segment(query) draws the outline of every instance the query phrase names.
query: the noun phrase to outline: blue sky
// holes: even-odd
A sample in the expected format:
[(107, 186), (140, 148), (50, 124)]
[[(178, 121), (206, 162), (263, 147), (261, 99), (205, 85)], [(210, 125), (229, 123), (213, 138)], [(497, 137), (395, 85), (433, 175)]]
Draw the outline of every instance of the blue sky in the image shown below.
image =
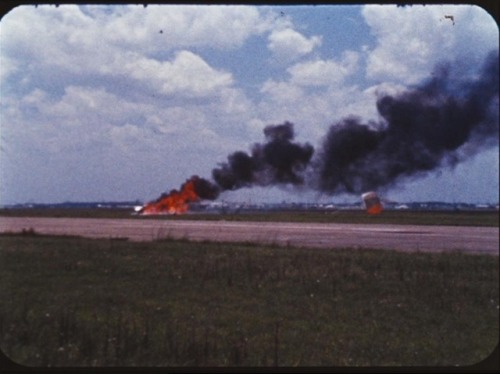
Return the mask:
[[(380, 119), (375, 106), (377, 94), (402, 92), (428, 79), (437, 63), (452, 61), (460, 74), (473, 74), (489, 52), (498, 49), (498, 27), (489, 14), (479, 7), (466, 5), (388, 6), (369, 5), (277, 6), (106, 6), (17, 6), (0, 21), (0, 143), (0, 203), (118, 200), (153, 200), (163, 192), (176, 188), (194, 173), (210, 179), (212, 170), (236, 150), (248, 151), (252, 144), (263, 140), (262, 130), (267, 125), (294, 122), (297, 142), (319, 145), (329, 126), (349, 115), (355, 115), (367, 121)], [(435, 200), (498, 203), (499, 151), (497, 142), (452, 168), (441, 168), (421, 178), (408, 180), (383, 193), (386, 199), (401, 201)], [(342, 201), (358, 197), (327, 195), (305, 190), (299, 192), (287, 185), (281, 187), (245, 189), (222, 194), (220, 198), (231, 201)], [(453, 15), (454, 23), (445, 15)]]

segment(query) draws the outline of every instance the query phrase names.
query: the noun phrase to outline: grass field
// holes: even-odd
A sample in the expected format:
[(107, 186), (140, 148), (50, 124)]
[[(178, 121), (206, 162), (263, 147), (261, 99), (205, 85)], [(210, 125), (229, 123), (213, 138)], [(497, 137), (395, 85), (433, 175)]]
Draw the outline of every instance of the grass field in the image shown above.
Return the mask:
[(132, 215), (132, 211), (124, 209), (83, 209), (39, 208), (37, 209), (0, 209), (0, 216), (53, 217), (61, 217), (68, 218), (72, 217), (87, 218), (119, 218), (189, 220), (221, 220), (244, 221), (271, 221), (294, 222), (355, 223), (434, 225), (469, 226), (483, 226), (498, 227), (500, 223), (499, 211), (437, 211), (387, 210), (376, 216), (369, 215), (363, 210), (312, 211), (264, 211), (233, 213), (192, 213), (181, 215), (166, 215), (144, 216)]
[(317, 250), (240, 244), (198, 243), (168, 240), (136, 243), (123, 240), (100, 240), (71, 237), (40, 236), (28, 231), (23, 234), (0, 235), (0, 349), (15, 362), (31, 366), (385, 366), (449, 366), (474, 364), (488, 356), (499, 342), (499, 258), (495, 256), (469, 255), (461, 253), (404, 253), (389, 251), (352, 250)]

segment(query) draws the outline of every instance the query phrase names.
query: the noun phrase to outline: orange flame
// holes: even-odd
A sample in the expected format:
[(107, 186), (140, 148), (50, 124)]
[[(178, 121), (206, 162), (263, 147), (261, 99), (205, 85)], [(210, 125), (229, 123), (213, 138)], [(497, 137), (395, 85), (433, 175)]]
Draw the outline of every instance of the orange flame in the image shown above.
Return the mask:
[(188, 211), (189, 206), (187, 205), (191, 202), (194, 202), (200, 199), (195, 190), (195, 180), (192, 178), (184, 183), (181, 187), (180, 191), (172, 190), (168, 195), (163, 195), (157, 200), (149, 203), (144, 206), (140, 214), (148, 215), (151, 214), (182, 214)]
[(369, 208), (367, 208), (367, 213), (373, 215), (379, 214), (381, 213), (383, 209), (381, 203), (374, 205)]
[(383, 209), (383, 207), (381, 203), (379, 198), (375, 192), (367, 192), (362, 195), (366, 208), (368, 214), (372, 215), (376, 215), (381, 213)]

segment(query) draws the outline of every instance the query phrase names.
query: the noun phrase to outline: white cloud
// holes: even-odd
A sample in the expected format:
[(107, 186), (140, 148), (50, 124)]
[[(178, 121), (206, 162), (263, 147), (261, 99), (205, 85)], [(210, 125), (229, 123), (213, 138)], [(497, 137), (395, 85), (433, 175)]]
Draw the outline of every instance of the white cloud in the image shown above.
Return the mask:
[(321, 36), (313, 36), (309, 38), (306, 37), (289, 27), (282, 29), (278, 29), (271, 32), (268, 38), (268, 49), (274, 54), (275, 58), (281, 61), (292, 60), (311, 53), (315, 47), (321, 45)]
[(278, 81), (271, 79), (267, 80), (261, 87), (261, 93), (268, 95), (276, 102), (286, 105), (298, 101), (305, 100), (310, 92), (306, 89), (317, 87), (325, 87), (331, 90), (341, 89), (341, 86), (344, 82), (345, 78), (354, 73), (358, 67), (358, 53), (351, 51), (344, 52), (339, 62), (333, 59), (325, 60), (318, 59), (299, 63), (293, 65), (287, 69), (289, 76), (287, 80), (282, 81)]
[(59, 101), (45, 102), (39, 112), (44, 115), (59, 120), (63, 120), (64, 124), (74, 123), (88, 129), (103, 123), (119, 123), (136, 114), (138, 109), (137, 105), (129, 102), (107, 91), (103, 87), (94, 88), (82, 86), (67, 86), (64, 94)]
[(145, 9), (141, 6), (130, 5), (121, 9), (119, 16), (106, 21), (104, 37), (112, 44), (130, 47), (144, 51), (151, 52), (159, 48), (169, 49), (182, 47), (205, 46), (216, 48), (235, 48), (240, 46), (250, 35), (261, 32), (261, 21), (258, 10), (254, 7), (242, 6), (204, 6), (148, 5)]
[[(142, 6), (112, 7), (79, 7), (63, 5), (57, 8), (46, 6), (17, 8), (1, 22), (2, 54), (2, 83), (10, 87), (9, 94), (2, 102), (2, 131), (12, 142), (15, 153), (28, 152), (33, 155), (68, 158), (71, 153), (78, 152), (83, 166), (98, 154), (106, 160), (103, 154), (119, 152), (125, 157), (127, 150), (132, 154), (145, 151), (175, 158), (176, 151), (191, 142), (218, 149), (225, 135), (212, 136), (203, 127), (212, 126), (210, 119), (215, 112), (223, 117), (216, 123), (227, 123), (228, 119), (246, 111), (249, 104), (242, 92), (232, 86), (234, 82), (230, 73), (212, 67), (198, 54), (178, 47), (191, 45), (234, 48), (254, 31), (253, 23), (258, 13), (253, 7), (186, 7), (174, 10), (171, 14), (162, 7), (147, 6), (147, 13)], [(168, 26), (183, 34), (166, 43), (162, 37), (169, 38)], [(185, 24), (183, 30), (167, 22), (170, 18), (157, 17), (162, 14)], [(173, 49), (168, 54), (160, 58), (147, 53), (157, 50)], [(162, 35), (158, 33), (156, 21), (166, 22)], [(7, 58), (11, 63), (12, 69), (5, 70)], [(165, 43), (159, 46), (155, 43), (158, 37)], [(102, 168), (113, 168), (110, 164)]]
[[(120, 128), (124, 126), (133, 126), (139, 129), (143, 135), (136, 140), (135, 149), (140, 148), (141, 143), (151, 146), (155, 144), (148, 141), (148, 137), (153, 137), (154, 124), (147, 120), (152, 113), (158, 112), (155, 107), (149, 104), (132, 102), (108, 92), (103, 88), (96, 88), (77, 86), (68, 86), (61, 97), (55, 97), (47, 92), (37, 88), (27, 94), (19, 100), (13, 101), (8, 104), (9, 109), (8, 113), (2, 112), (2, 117), (8, 120), (8, 125), (2, 122), (2, 132), (9, 140), (10, 154), (23, 153), (33, 157), (62, 158), (69, 157), (73, 154), (78, 154), (82, 159), (82, 165), (87, 162), (86, 157), (93, 158), (99, 154), (109, 152), (109, 147), (114, 144), (113, 132), (124, 132)], [(19, 172), (24, 171), (20, 167)]]
[[(345, 116), (354, 114), (362, 116), (368, 112), (373, 113), (364, 107), (370, 98), (360, 88), (347, 82), (346, 78), (354, 74), (359, 69), (359, 53), (352, 51), (345, 51), (339, 59), (318, 59), (297, 63), (287, 69), (288, 77), (284, 80), (277, 80), (269, 79), (263, 84), (260, 91), (263, 97), (259, 104), (259, 110), (261, 121), (271, 123), (279, 123), (288, 120), (306, 128), (308, 134), (312, 141), (316, 141), (324, 135), (327, 126)], [(372, 95), (370, 105), (375, 106), (375, 95)]]
[(127, 123), (122, 126), (114, 126), (109, 129), (109, 134), (112, 145), (120, 149), (124, 152), (131, 152), (134, 148), (135, 145), (144, 146), (145, 140), (145, 135), (144, 128), (133, 124)]
[[(367, 63), (367, 77), (379, 80), (396, 80), (406, 84), (413, 84), (428, 76), (437, 62), (448, 61), (457, 61), (467, 65), (480, 64), (485, 56), (490, 50), (498, 48), (498, 30), (491, 16), (480, 7), (469, 5), (420, 6), (416, 5), (404, 7), (385, 5), (368, 5), (363, 8), (362, 14), (377, 39), (375, 48), (369, 52)], [(454, 16), (452, 20), (444, 16)]]
[[(94, 5), (85, 6), (63, 5), (57, 7), (45, 5), (36, 6), (18, 6), (2, 18), (2, 28), (6, 33), (2, 35), (9, 43), (22, 43), (22, 47), (28, 47), (27, 53), (35, 49), (37, 57), (48, 45), (43, 42), (57, 40), (71, 47), (78, 45), (83, 49), (94, 48), (97, 42), (108, 47), (129, 48), (148, 53), (160, 48), (169, 49), (192, 47), (235, 48), (240, 46), (249, 36), (263, 32), (264, 22), (256, 8), (247, 6), (198, 6), (150, 5), (145, 8), (141, 5), (116, 6)], [(60, 43), (52, 46), (60, 49)], [(35, 38), (38, 43), (32, 43)]]
[[(209, 178), (211, 169), (237, 149), (248, 149), (253, 142), (261, 141), (263, 126), (288, 120), (296, 124), (297, 140), (317, 145), (329, 125), (345, 116), (354, 114), (366, 119), (376, 119), (376, 92), (396, 92), (411, 80), (427, 74), (439, 56), (471, 56), (479, 61), (498, 34), (480, 11), (445, 9), (455, 14), (455, 27), (439, 13), (437, 20), (422, 19), (420, 7), (396, 8), (365, 7), (363, 14), (376, 39), (373, 47), (364, 36), (353, 37), (353, 46), (336, 57), (322, 55), (330, 35), (322, 28), (296, 17), (278, 14), (270, 7), (224, 6), (58, 6), (18, 6), (0, 22), (1, 51), (0, 81), (2, 86), (1, 115), (2, 146), (8, 150), (1, 156), (7, 166), (1, 169), (2, 181), (9, 180), (11, 200), (24, 201), (31, 192), (37, 201), (75, 200), (74, 191), (85, 191), (83, 198), (116, 198), (116, 191), (132, 191), (133, 198), (151, 198), (166, 189), (175, 187), (193, 172)], [(376, 81), (365, 82), (361, 73), (366, 61), (368, 75)], [(37, 193), (43, 179), (44, 193)], [(389, 80), (391, 84), (381, 84), (376, 80)]]
[[(234, 6), (152, 6), (145, 7), (132, 5), (123, 7), (90, 6), (82, 8), (71, 5), (63, 5), (57, 7), (41, 5), (36, 8), (32, 6), (21, 6), (14, 9), (2, 19), (2, 54), (11, 59), (13, 64), (20, 63), (19, 69), (28, 74), (35, 75), (39, 69), (46, 67), (55, 67), (69, 72), (89, 75), (93, 73), (106, 74), (119, 71), (125, 62), (125, 55), (130, 58), (130, 51), (144, 59), (140, 63), (157, 61), (161, 63), (170, 52), (193, 47), (226, 48), (235, 48), (241, 45), (250, 35), (262, 32), (258, 10), (252, 7)], [(201, 73), (206, 73), (206, 67), (186, 53), (180, 53), (178, 63), (188, 63), (187, 73), (192, 73), (192, 69), (197, 69)], [(5, 79), (8, 71), (1, 69)], [(183, 82), (176, 82), (182, 86)], [(199, 87), (193, 90), (203, 89)]]
[(118, 65), (112, 74), (128, 76), (148, 84), (157, 89), (160, 93), (168, 95), (178, 94), (180, 95), (198, 97), (213, 94), (216, 89), (222, 87), (232, 85), (232, 77), (230, 73), (220, 72), (211, 67), (199, 56), (189, 51), (178, 51), (172, 61), (160, 61), (143, 57), (130, 53), (127, 58), (123, 63), (122, 70)]
[(263, 85), (260, 92), (269, 96), (272, 100), (281, 104), (287, 105), (294, 102), (298, 101), (304, 97), (304, 93), (301, 87), (290, 82), (283, 81), (279, 82), (272, 80), (267, 80)]
[(30, 106), (31, 106), (38, 108), (36, 109), (41, 111), (47, 103), (50, 98), (50, 97), (47, 92), (44, 91), (40, 89), (37, 88), (22, 98), (21, 103), (22, 103), (29, 107)]
[(107, 61), (101, 57), (109, 57), (107, 48), (103, 48), (103, 38), (97, 25), (88, 17), (81, 13), (76, 6), (64, 6), (57, 8), (50, 6), (41, 6), (36, 8), (32, 6), (21, 6), (15, 8), (2, 19), (1, 29), (2, 39), (2, 53), (21, 64), (23, 73), (35, 74), (41, 65), (57, 66), (75, 70), (83, 67), (96, 66)]
[(363, 91), (365, 94), (373, 96), (373, 97), (383, 95), (390, 95), (394, 96), (402, 93), (408, 90), (408, 87), (400, 84), (397, 84), (386, 82), (369, 87)]
[(261, 121), (252, 121), (253, 126), (260, 129), (262, 124), (281, 123), (286, 120), (296, 123), (296, 129), (301, 133), (299, 141), (308, 141), (317, 146), (325, 134), (328, 127), (345, 117), (354, 115), (366, 121), (377, 119), (376, 102), (376, 89), (364, 90), (357, 86), (334, 83), (328, 87), (324, 87), (320, 90), (312, 89), (308, 86), (302, 86), (290, 81), (267, 81), (262, 88), (263, 99), (259, 102), (258, 111)]
[(316, 60), (299, 63), (287, 69), (291, 76), (291, 81), (299, 85), (308, 86), (327, 86), (340, 83), (348, 76), (354, 73), (358, 65), (358, 54), (352, 51), (348, 51), (343, 54), (343, 59), (339, 62), (332, 60)]
[(193, 134), (207, 122), (206, 114), (202, 108), (192, 105), (194, 106), (177, 106), (169, 107), (153, 112), (148, 119), (151, 123), (156, 133), (164, 135), (182, 135)]
[(14, 74), (18, 71), (19, 71), (19, 68), (13, 60), (7, 56), (2, 56), (0, 74), (0, 82), (4, 81), (5, 80), (10, 76)]

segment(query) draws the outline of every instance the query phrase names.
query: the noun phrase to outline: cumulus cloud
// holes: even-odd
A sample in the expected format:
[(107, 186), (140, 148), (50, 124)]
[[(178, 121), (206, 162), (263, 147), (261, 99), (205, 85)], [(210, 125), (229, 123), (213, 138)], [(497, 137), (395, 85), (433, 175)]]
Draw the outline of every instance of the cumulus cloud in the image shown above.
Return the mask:
[(141, 104), (131, 102), (114, 93), (109, 92), (103, 87), (71, 86), (66, 86), (64, 95), (59, 99), (52, 98), (48, 101), (43, 102), (39, 110), (41, 115), (55, 119), (55, 123), (59, 123), (59, 125), (70, 124), (78, 125), (82, 130), (87, 129), (98, 128), (106, 124), (119, 125), (134, 118), (136, 119), (140, 118), (146, 107)]
[(145, 82), (156, 88), (160, 93), (168, 95), (197, 96), (204, 96), (213, 94), (215, 89), (232, 84), (232, 77), (230, 73), (220, 72), (210, 66), (199, 56), (189, 51), (184, 50), (177, 52), (172, 61), (160, 61), (131, 54), (129, 59), (123, 62), (122, 72), (117, 68), (114, 74), (126, 75), (143, 82)]
[(321, 45), (321, 36), (313, 36), (309, 38), (305, 37), (305, 36), (289, 27), (286, 28), (275, 30), (271, 32), (268, 38), (268, 49), (274, 54), (275, 58), (281, 61), (292, 60), (311, 53), (315, 47)]
[(304, 95), (304, 92), (301, 87), (290, 82), (284, 81), (267, 80), (263, 85), (260, 92), (267, 95), (274, 101), (283, 105), (286, 105), (297, 101), (303, 99)]
[[(213, 67), (200, 55), (182, 47), (233, 48), (242, 43), (250, 34), (263, 31), (257, 29), (259, 12), (253, 7), (214, 7), (124, 6), (116, 7), (63, 5), (59, 7), (47, 6), (23, 6), (16, 8), (2, 19), (1, 28), (2, 42), (2, 85), (11, 88), (2, 106), (2, 113), (8, 115), (9, 125), (18, 124), (16, 128), (2, 129), (4, 134), (9, 133), (16, 137), (20, 150), (33, 141), (37, 149), (53, 152), (69, 151), (72, 146), (87, 146), (92, 149), (105, 143), (112, 144), (117, 134), (136, 134), (140, 131), (135, 147), (142, 142), (152, 150), (162, 145), (148, 139), (171, 132), (175, 128), (191, 130), (191, 135), (208, 124), (206, 112), (222, 107), (226, 113), (241, 112), (248, 104), (240, 90), (233, 87), (232, 73)], [(153, 51), (168, 51), (161, 56)], [(9, 61), (9, 70), (3, 63)], [(33, 130), (27, 133), (26, 126)]]
[(319, 59), (296, 64), (286, 70), (291, 74), (291, 81), (299, 85), (310, 86), (326, 86), (342, 82), (346, 77), (352, 74), (356, 70), (358, 63), (358, 54), (352, 51), (348, 51), (344, 53), (342, 60), (338, 62), (332, 59), (328, 60), (323, 60)]
[[(111, 48), (131, 48), (142, 53), (157, 53), (158, 47), (164, 50), (193, 47), (235, 48), (240, 46), (249, 36), (263, 32), (266, 27), (256, 8), (247, 6), (197, 6), (151, 5), (144, 7), (140, 5), (106, 6), (89, 6), (63, 5), (58, 7), (41, 5), (36, 7), (32, 6), (18, 6), (2, 18), (3, 34), (7, 43), (38, 58), (42, 55), (48, 58), (55, 49), (70, 47), (70, 53), (75, 44), (85, 50), (94, 48), (98, 44)], [(38, 43), (32, 44), (34, 38)], [(50, 50), (43, 53), (48, 46)]]
[[(324, 128), (342, 115), (357, 114), (362, 115), (366, 113), (365, 107), (370, 95), (363, 93), (361, 89), (346, 80), (360, 69), (359, 62), (360, 56), (358, 52), (350, 51), (344, 51), (338, 59), (314, 59), (296, 63), (287, 68), (287, 77), (281, 80), (269, 79), (261, 86), (262, 99), (259, 104), (259, 113), (268, 123), (277, 123), (286, 119), (306, 127), (308, 134), (314, 141), (324, 134)], [(371, 103), (374, 107), (375, 96), (371, 96)], [(353, 110), (349, 114), (347, 110)]]
[(340, 88), (346, 78), (351, 75), (357, 70), (359, 57), (358, 52), (346, 51), (339, 60), (331, 59), (326, 60), (316, 59), (297, 63), (287, 68), (288, 76), (286, 80), (278, 81), (271, 79), (267, 80), (261, 87), (261, 93), (269, 95), (275, 100), (281, 103), (292, 102), (304, 99), (307, 88), (322, 87), (326, 87), (333, 90)]
[[(122, 9), (118, 15), (110, 20), (106, 19), (105, 32), (105, 37), (110, 43), (153, 53), (160, 47), (168, 49), (192, 47), (235, 48), (240, 46), (250, 35), (262, 32), (262, 22), (257, 8), (246, 6), (212, 6), (202, 7), (196, 6), (160, 5), (149, 5), (145, 8), (138, 10), (136, 6), (131, 5)], [(103, 16), (100, 14), (93, 15), (98, 19)]]
[(259, 102), (258, 112), (263, 120), (255, 123), (261, 129), (262, 124), (277, 123), (289, 120), (295, 123), (298, 129), (302, 129), (307, 140), (313, 143), (320, 141), (329, 125), (347, 116), (354, 116), (368, 120), (376, 119), (377, 113), (375, 103), (379, 89), (383, 90), (387, 87), (372, 87), (366, 90), (356, 85), (333, 83), (329, 86), (306, 86), (297, 84), (291, 81), (274, 81), (270, 80), (265, 83), (261, 91), (264, 98)]
[[(11, 136), (20, 141), (16, 146), (24, 148), (24, 152), (37, 152), (67, 155), (77, 149), (81, 151), (83, 147), (94, 151), (105, 144), (109, 144), (109, 140), (105, 134), (108, 128), (114, 125), (121, 125), (127, 119), (136, 118), (138, 108), (134, 107), (102, 88), (93, 88), (77, 86), (68, 86), (63, 96), (57, 99), (47, 92), (37, 88), (30, 92), (17, 102), (9, 104), (11, 108), (16, 108), (17, 115), (9, 115)], [(29, 137), (25, 132), (29, 129)]]
[[(176, 50), (172, 60), (149, 57), (141, 52), (141, 44), (148, 45), (151, 38), (161, 38), (156, 30), (154, 34), (146, 28), (157, 27), (157, 22), (152, 21), (159, 15), (151, 9), (145, 13), (150, 15), (139, 23), (138, 19), (144, 11), (132, 11), (130, 7), (110, 16), (111, 20), (106, 24), (103, 14), (86, 14), (75, 6), (62, 6), (58, 8), (42, 6), (38, 8), (30, 7), (21, 7), (13, 10), (14, 15), (7, 15), (6, 20), (2, 20), (2, 32), (4, 52), (8, 61), (19, 61), (25, 75), (35, 80), (42, 70), (45, 76), (52, 74), (55, 80), (63, 73), (105, 76), (116, 76), (122, 78), (132, 78), (149, 85), (164, 94), (179, 94), (189, 96), (199, 96), (213, 93), (215, 88), (232, 84), (231, 73), (217, 71), (196, 54), (187, 50)], [(252, 17), (243, 17), (243, 21), (238, 18), (238, 12), (247, 14), (239, 8), (228, 8), (229, 13), (224, 13), (210, 7), (206, 14), (197, 7), (174, 8), (172, 13), (168, 12), (168, 7), (161, 7), (157, 10), (162, 14), (167, 14), (180, 22), (188, 18), (180, 32), (190, 27), (194, 28), (194, 32), (185, 32), (191, 37), (182, 39), (176, 44), (170, 43), (170, 47), (193, 44), (218, 45), (241, 43), (251, 30), (246, 28), (245, 20)], [(118, 42), (125, 39), (128, 44), (139, 44), (136, 49)], [(221, 29), (233, 35), (234, 39), (229, 40), (227, 36), (221, 34)], [(225, 17), (230, 17), (232, 21), (222, 27)], [(2, 69), (6, 79), (9, 72)], [(197, 34), (204, 34), (203, 38), (197, 38)], [(196, 18), (199, 12), (201, 20)], [(161, 48), (169, 47), (168, 43)], [(175, 16), (180, 13), (179, 19)], [(126, 31), (127, 35), (121, 34)]]
[[(70, 193), (82, 190), (82, 177), (108, 187), (109, 198), (115, 198), (114, 192), (127, 184), (134, 198), (150, 198), (168, 187), (174, 188), (191, 173), (205, 175), (231, 152), (259, 140), (266, 125), (287, 120), (296, 123), (297, 139), (315, 144), (333, 121), (352, 114), (371, 120), (376, 114), (375, 100), (378, 92), (400, 90), (406, 85), (427, 76), (435, 62), (441, 58), (466, 56), (465, 69), (471, 61), (480, 61), (493, 41), (498, 42), (498, 28), (476, 7), (387, 7), (369, 6), (362, 8), (362, 16), (373, 32), (373, 43), (362, 35), (355, 36), (349, 50), (335, 50), (333, 36), (320, 27), (299, 16), (283, 15), (269, 7), (235, 6), (108, 6), (18, 6), (0, 22), (1, 48), (0, 83), (3, 91), (0, 103), (3, 158), (0, 180), (8, 182), (10, 200), (22, 201), (44, 181), (42, 201), (75, 199)], [(101, 196), (91, 186), (84, 197)], [(455, 16), (455, 25), (442, 17), (449, 12)], [(334, 7), (321, 9), (335, 13)], [(57, 186), (66, 184), (63, 192)]]
[[(480, 7), (471, 5), (417, 6), (402, 7), (383, 5), (368, 5), (363, 8), (362, 15), (376, 37), (376, 44), (373, 50), (369, 51), (367, 62), (367, 77), (379, 80), (395, 80), (408, 84), (415, 84), (427, 76), (437, 62), (446, 61), (461, 61), (469, 66), (480, 64), (488, 52), (498, 46), (498, 29), (495, 25), (492, 17)], [(444, 16), (453, 16), (453, 20)]]
[(111, 49), (107, 49), (99, 25), (86, 16), (75, 6), (65, 6), (58, 8), (47, 6), (41, 6), (36, 8), (32, 6), (19, 6), (3, 17), (1, 24), (2, 40), (2, 54), (7, 56), (20, 65), (18, 71), (24, 74), (35, 74), (46, 66), (56, 67), (74, 71), (81, 71), (88, 68), (92, 70), (104, 63), (108, 63), (111, 52), (117, 52)]

